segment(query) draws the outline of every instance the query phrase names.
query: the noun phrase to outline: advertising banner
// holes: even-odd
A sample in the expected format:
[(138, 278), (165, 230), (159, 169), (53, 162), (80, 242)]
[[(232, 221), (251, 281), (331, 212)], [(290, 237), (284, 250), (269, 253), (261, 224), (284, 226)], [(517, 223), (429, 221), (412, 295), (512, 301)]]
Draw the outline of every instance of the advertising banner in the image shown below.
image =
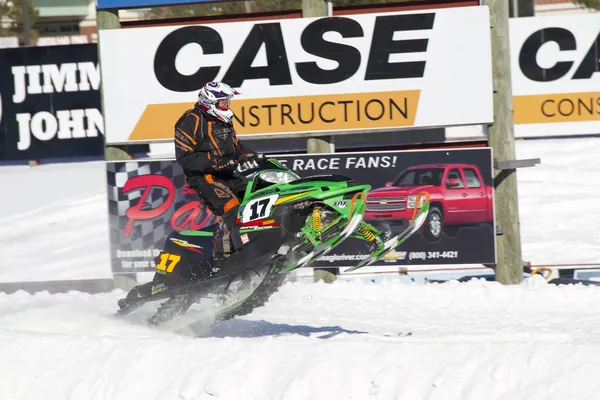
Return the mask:
[(199, 229), (214, 222), (216, 217), (200, 202), (196, 193), (187, 186), (183, 172), (175, 160), (155, 160), (151, 161), (129, 161), (107, 162), (107, 176), (112, 269), (114, 273), (123, 273), (153, 271), (155, 266), (153, 258), (158, 255), (168, 234), (174, 230), (188, 230)]
[[(376, 265), (495, 264), (495, 240), (492, 156), (490, 147), (464, 150), (442, 150), (344, 153), (275, 156), (279, 161), (302, 177), (331, 173), (346, 175), (358, 181), (372, 185), (368, 198), (366, 221), (380, 228), (390, 228), (394, 233), (405, 227), (412, 214), (416, 195), (423, 190), (430, 194), (431, 206), (429, 217), (423, 228), (400, 247)], [(112, 267), (114, 274), (151, 271), (155, 268), (154, 259), (162, 248), (166, 236), (174, 230), (198, 229), (214, 222), (215, 218), (186, 185), (182, 170), (174, 160), (128, 161), (107, 163), (109, 214)], [(366, 256), (367, 248), (364, 241), (349, 239), (323, 258), (314, 266), (353, 266)]]
[(96, 44), (0, 49), (0, 132), (0, 159), (9, 160), (30, 160), (44, 158), (86, 156), (100, 155), (104, 153), (103, 122), (99, 89), (100, 83), (97, 48)]
[(145, 7), (168, 6), (192, 3), (190, 4), (205, 3), (210, 3), (228, 1), (234, 1), (232, 0), (97, 0), (96, 3), (98, 9), (117, 9), (138, 8)]
[(518, 18), (510, 19), (510, 38), (515, 131), (516, 137), (527, 137), (600, 133), (600, 14), (585, 14)]
[(492, 123), (493, 115), (489, 13), (487, 6), (476, 6), (423, 11), (377, 13), (337, 17), (215, 23), (206, 25), (162, 26), (100, 31), (102, 64), (103, 86), (108, 143), (172, 141), (174, 124), (183, 112), (192, 107), (203, 84), (213, 80), (224, 81), (242, 92), (232, 103), (238, 135), (257, 138), (308, 133), (342, 133)]

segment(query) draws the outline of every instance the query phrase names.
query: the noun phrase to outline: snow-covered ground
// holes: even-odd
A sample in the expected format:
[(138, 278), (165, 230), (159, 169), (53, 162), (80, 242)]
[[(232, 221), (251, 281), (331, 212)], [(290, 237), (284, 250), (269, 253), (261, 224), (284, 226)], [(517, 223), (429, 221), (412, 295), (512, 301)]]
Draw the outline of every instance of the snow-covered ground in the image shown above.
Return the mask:
[(105, 163), (100, 161), (78, 163), (49, 164), (36, 167), (22, 166), (0, 166), (0, 184), (2, 196), (0, 211), (0, 246), (2, 253), (0, 260), (0, 282), (112, 278), (110, 266), (108, 212)]
[[(342, 280), (330, 285), (302, 280), (286, 283), (267, 304), (244, 317), (222, 323), (201, 337), (188, 337), (146, 328), (135, 314), (127, 321), (111, 318), (123, 291), (94, 295), (72, 292), (64, 294), (0, 293), (0, 399), (17, 400), (84, 399), (88, 400), (172, 399), (195, 400), (218, 399), (429, 399), (433, 400), (526, 399), (597, 399), (600, 387), (597, 377), (600, 366), (600, 286), (554, 286), (535, 276), (519, 285), (507, 286), (481, 280), (464, 283), (428, 284), (406, 284), (393, 277), (373, 282)], [(0, 211), (0, 282), (98, 278), (110, 278), (104, 163), (90, 163), (0, 167), (0, 185), (3, 195)], [(600, 262), (600, 212), (598, 190), (600, 139), (518, 141), (517, 158), (541, 157), (541, 165), (518, 171), (523, 257), (535, 264)]]
[(330, 285), (301, 282), (287, 283), (267, 304), (245, 317), (222, 323), (200, 338), (178, 336), (110, 318), (120, 292), (92, 296), (78, 293), (50, 295), (46, 293), (0, 295), (0, 398), (8, 400), (52, 400), (56, 399), (123, 400), (300, 399), (512, 400), (597, 399), (600, 383), (597, 376), (600, 369), (600, 287), (556, 287), (537, 276), (511, 288), (484, 281), (420, 285), (341, 282)]
[(516, 147), (517, 159), (541, 158), (541, 164), (531, 168), (518, 169), (518, 184), (523, 254), (523, 258), (535, 264), (570, 263), (600, 263), (600, 194), (599, 184), (600, 176), (600, 164), (597, 159), (600, 154), (600, 138), (518, 141)]

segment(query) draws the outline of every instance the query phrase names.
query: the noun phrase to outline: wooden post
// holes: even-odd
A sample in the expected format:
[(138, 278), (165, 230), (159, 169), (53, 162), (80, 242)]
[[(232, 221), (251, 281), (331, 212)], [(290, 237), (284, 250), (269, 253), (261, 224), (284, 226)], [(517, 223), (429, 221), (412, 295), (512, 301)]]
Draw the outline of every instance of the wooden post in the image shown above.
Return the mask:
[(535, 15), (535, 5), (534, 7), (535, 0), (510, 0), (509, 5), (509, 14), (510, 18), (526, 17), (530, 17)]
[(256, 2), (253, 0), (245, 0), (244, 3), (245, 12), (249, 14), (254, 13), (255, 13), (257, 8), (256, 6)]
[(519, 1), (517, 0), (510, 0), (509, 5), (509, 18), (514, 18), (518, 17), (519, 9)]
[[(97, 45), (98, 51), (98, 63), (101, 64), (101, 54), (100, 52), (101, 42), (99, 33), (101, 29), (120, 29), (120, 22), (117, 9), (105, 10), (97, 10), (97, 23), (98, 41)], [(128, 160), (132, 158), (128, 151), (128, 146), (113, 146), (115, 145), (108, 146), (105, 144), (105, 161)], [(136, 274), (120, 274), (113, 275), (113, 279), (115, 288), (119, 288), (126, 291), (137, 285), (137, 278)], [(104, 116), (104, 100), (102, 86), (100, 91), (101, 99), (101, 107), (102, 113)], [(104, 137), (106, 138), (107, 131), (105, 121), (104, 124)], [(101, 87), (106, 77), (101, 75)]]
[(24, 46), (31, 46), (31, 29), (29, 15), (29, 0), (22, 0), (22, 7), (23, 29), (23, 40)]
[[(331, 13), (331, 1), (321, 0), (302, 0), (302, 17), (307, 18), (327, 16)], [(313, 138), (307, 138), (307, 153), (327, 153), (331, 151), (334, 151), (332, 143), (332, 137), (328, 136)], [(330, 283), (336, 280), (336, 278), (339, 273), (339, 268), (314, 268), (314, 281), (316, 282), (322, 280), (327, 283)]]
[[(498, 161), (515, 160), (515, 149), (511, 79), (508, 19), (509, 11), (509, 3), (505, 0), (484, 0), (483, 4), (488, 6), (490, 10), (492, 61), (492, 67), (494, 91), (494, 122), (489, 128), (489, 144), (493, 150), (493, 157)], [(496, 185), (495, 192), (495, 215), (498, 233), (496, 237), (497, 257), (497, 263), (495, 273), (496, 280), (504, 284), (517, 284), (523, 280), (523, 266), (521, 254), (521, 246), (516, 168), (512, 168), (494, 171)]]
[(520, 0), (518, 4), (518, 13), (515, 17), (530, 17), (535, 15), (535, 0)]

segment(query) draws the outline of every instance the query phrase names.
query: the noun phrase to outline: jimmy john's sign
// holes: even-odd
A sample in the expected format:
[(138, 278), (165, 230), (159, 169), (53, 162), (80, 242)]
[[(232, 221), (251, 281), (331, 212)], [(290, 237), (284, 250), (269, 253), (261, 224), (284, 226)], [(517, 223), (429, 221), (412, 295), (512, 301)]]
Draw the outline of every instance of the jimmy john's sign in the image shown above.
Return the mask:
[(207, 81), (218, 80), (226, 82), (243, 92), (232, 103), (239, 135), (265, 136), (314, 132), (337, 133), (408, 127), (425, 127), (492, 123), (493, 117), (489, 13), (486, 6), (427, 11), (383, 13), (327, 18), (315, 18), (219, 23), (209, 25), (167, 26), (100, 31), (106, 139), (108, 143), (172, 140), (173, 124), (184, 111), (194, 105), (198, 89)]
[(519, 18), (510, 20), (510, 35), (515, 133), (519, 137), (600, 133), (600, 14), (578, 14), (577, 15), (553, 16), (538, 18)]
[(28, 160), (71, 157), (95, 156), (104, 154), (103, 117), (101, 113), (100, 84), (100, 71), (96, 44), (80, 44), (80, 45), (20, 47), (0, 50), (0, 160)]

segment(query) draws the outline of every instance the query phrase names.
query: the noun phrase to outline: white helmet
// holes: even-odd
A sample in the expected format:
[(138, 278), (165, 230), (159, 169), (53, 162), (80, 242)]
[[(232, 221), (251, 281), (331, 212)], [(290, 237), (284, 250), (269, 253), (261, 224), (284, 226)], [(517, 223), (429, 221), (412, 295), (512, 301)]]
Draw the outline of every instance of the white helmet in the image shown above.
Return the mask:
[(207, 82), (200, 90), (198, 94), (198, 104), (200, 108), (209, 114), (227, 123), (231, 123), (233, 116), (233, 111), (229, 108), (231, 98), (241, 93), (222, 82)]

